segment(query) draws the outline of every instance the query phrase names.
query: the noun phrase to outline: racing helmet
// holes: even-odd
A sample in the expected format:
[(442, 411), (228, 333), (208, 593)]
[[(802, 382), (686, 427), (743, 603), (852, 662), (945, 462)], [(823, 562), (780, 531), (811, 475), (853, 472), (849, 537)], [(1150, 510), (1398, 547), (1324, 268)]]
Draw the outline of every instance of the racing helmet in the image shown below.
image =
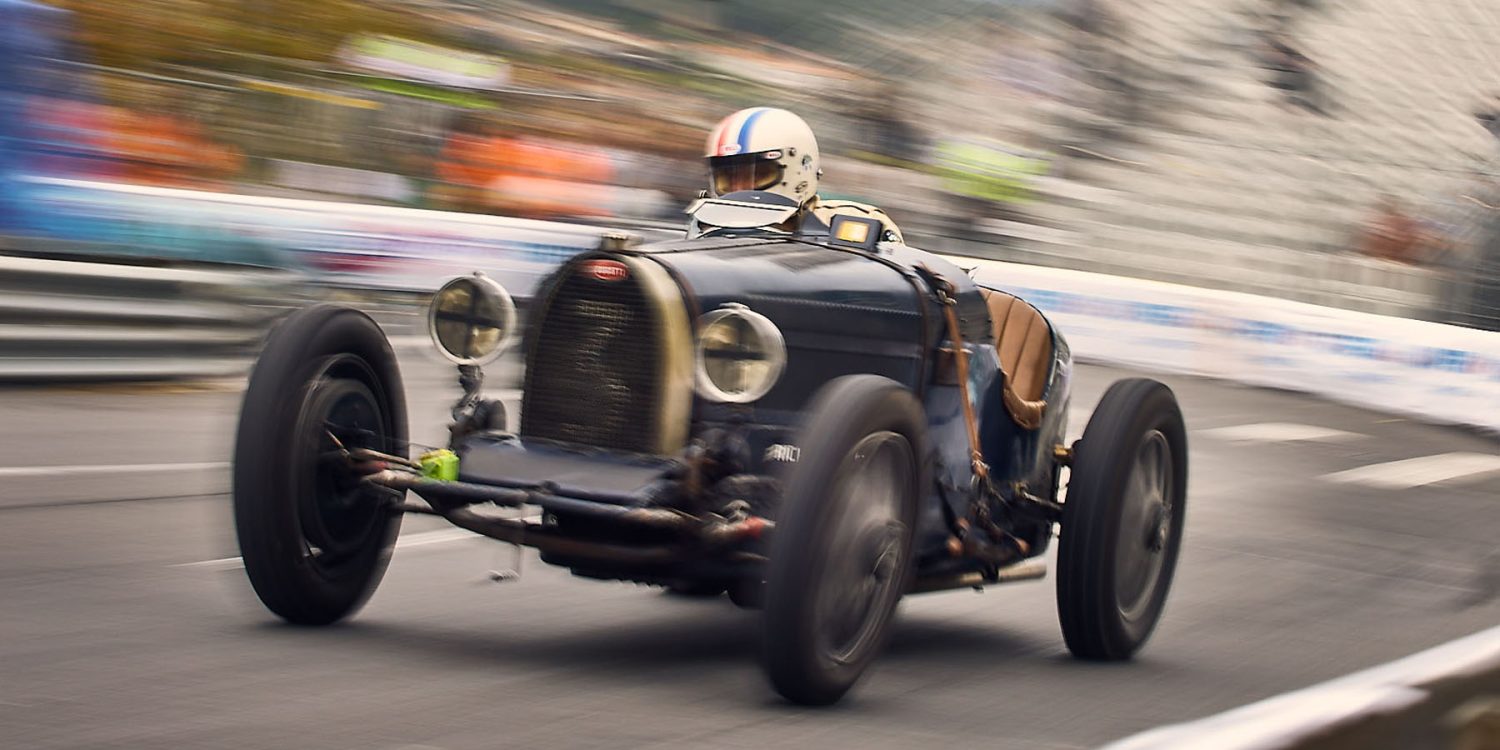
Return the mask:
[(815, 197), (821, 173), (817, 143), (812, 130), (800, 117), (786, 110), (766, 107), (755, 107), (741, 110), (726, 117), (713, 128), (706, 142), (705, 153), (710, 169), (710, 193), (715, 196), (746, 190), (755, 190), (775, 193), (791, 199), (800, 205)]

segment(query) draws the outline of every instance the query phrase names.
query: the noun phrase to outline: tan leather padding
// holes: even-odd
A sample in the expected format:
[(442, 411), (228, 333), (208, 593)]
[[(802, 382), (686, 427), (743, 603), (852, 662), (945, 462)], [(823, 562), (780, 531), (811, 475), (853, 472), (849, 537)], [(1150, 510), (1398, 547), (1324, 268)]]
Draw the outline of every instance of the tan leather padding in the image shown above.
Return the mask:
[(1003, 400), (1013, 419), (1023, 428), (1034, 429), (1040, 425), (1046, 404), (1042, 399), (1053, 356), (1053, 347), (1050, 325), (1036, 308), (1024, 301), (1003, 292), (981, 288), (992, 318), (994, 345), (998, 351), (1001, 367), (1006, 376)]
[(893, 221), (883, 210), (868, 204), (844, 200), (826, 200), (817, 195), (806, 205), (804, 210), (810, 211), (818, 220), (830, 226), (835, 215), (844, 214), (860, 217), (878, 219), (882, 224), (883, 228), (892, 234), (895, 241), (904, 243), (903, 235)]

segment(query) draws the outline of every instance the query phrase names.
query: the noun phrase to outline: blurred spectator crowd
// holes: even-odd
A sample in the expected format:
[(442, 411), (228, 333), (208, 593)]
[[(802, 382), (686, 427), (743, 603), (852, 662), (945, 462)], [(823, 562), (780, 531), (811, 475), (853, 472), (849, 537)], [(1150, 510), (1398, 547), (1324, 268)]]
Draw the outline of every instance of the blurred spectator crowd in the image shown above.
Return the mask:
[[(89, 0), (56, 0), (73, 11), (60, 64), (86, 98), (43, 102), (44, 139), (101, 156), (94, 175), (134, 182), (298, 194), (307, 182), (282, 178), (318, 165), (400, 176), (411, 189), (363, 191), (347, 179), (328, 180), (343, 197), (533, 217), (614, 216), (669, 217), (701, 186), (700, 140), (719, 116), (749, 103), (788, 106), (815, 123), (830, 155), (929, 176), (932, 186), (981, 203), (1023, 202), (1031, 177), (1046, 171), (1047, 158), (1034, 132), (1014, 127), (1025, 116), (997, 125), (973, 117), (1007, 100), (1030, 116), (1028, 100), (1064, 96), (1054, 77), (1059, 61), (1000, 16), (978, 19), (986, 35), (1002, 32), (1011, 43), (998, 53), (974, 34), (941, 51), (970, 53), (988, 68), (968, 90), (958, 76), (942, 77), (940, 61), (899, 49), (923, 38), (921, 29), (885, 35), (874, 55), (836, 54), (862, 48), (861, 29), (840, 28), (822, 15), (808, 14), (804, 24), (840, 40), (827, 53), (727, 27), (708, 2), (486, 3), (338, 0), (325, 4), (252, 3), (219, 20), (242, 24), (246, 48), (207, 53), (193, 44), (232, 44), (205, 21), (153, 28), (158, 18), (210, 11), (196, 0), (152, 0), (132, 9)], [(916, 103), (910, 89), (936, 84), (924, 99), (968, 98), (967, 110), (938, 114)], [(887, 13), (922, 19), (929, 36), (956, 19), (951, 14), (905, 11), (892, 1)], [(848, 195), (882, 190), (885, 180), (837, 179), (831, 182)], [(414, 19), (409, 40), (378, 33), (393, 25), (392, 15)], [(381, 11), (365, 29), (349, 19), (365, 4)]]
[[(1500, 31), (1500, 14), (1477, 0), (1394, 0), (1377, 8), (1340, 0), (962, 2), (832, 2), (814, 9), (792, 0), (768, 0), (755, 7), (687, 0), (332, 0), (316, 3), (269, 0), (221, 5), (200, 0), (53, 0), (73, 13), (57, 60), (77, 97), (31, 100), (43, 138), (69, 145), (54, 152), (94, 154), (86, 174), (111, 180), (269, 195), (372, 202), (538, 218), (673, 219), (703, 184), (702, 138), (718, 117), (746, 105), (792, 108), (814, 124), (824, 149), (829, 193), (883, 204), (918, 242), (968, 242), (997, 257), (1278, 294), (1277, 278), (1208, 270), (1178, 273), (1204, 252), (1253, 259), (1257, 252), (1354, 254), (1402, 266), (1482, 276), (1500, 261), (1485, 256), (1493, 207), (1494, 143), (1499, 97), (1462, 80), (1462, 45), (1440, 49), (1459, 18)], [(1430, 98), (1418, 69), (1428, 62), (1449, 73), (1447, 98)]]

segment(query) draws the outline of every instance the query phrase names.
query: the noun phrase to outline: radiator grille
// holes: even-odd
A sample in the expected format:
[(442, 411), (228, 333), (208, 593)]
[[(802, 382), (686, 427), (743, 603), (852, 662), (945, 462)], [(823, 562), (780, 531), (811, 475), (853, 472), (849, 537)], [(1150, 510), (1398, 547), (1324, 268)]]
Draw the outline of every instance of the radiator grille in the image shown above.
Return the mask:
[(659, 338), (661, 329), (639, 279), (632, 276), (616, 279), (601, 279), (584, 272), (584, 265), (570, 263), (541, 315), (526, 370), (521, 429), (522, 435), (615, 450), (645, 453), (655, 452), (659, 442), (663, 355)]

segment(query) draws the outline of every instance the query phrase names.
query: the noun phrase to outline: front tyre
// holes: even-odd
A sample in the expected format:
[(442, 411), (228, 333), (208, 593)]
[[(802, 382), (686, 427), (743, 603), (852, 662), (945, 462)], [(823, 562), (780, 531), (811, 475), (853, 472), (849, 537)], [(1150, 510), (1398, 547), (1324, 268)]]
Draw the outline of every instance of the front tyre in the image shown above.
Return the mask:
[(369, 317), (352, 309), (323, 305), (294, 312), (271, 334), (251, 376), (243, 403), (235, 446), (232, 483), (235, 524), (245, 570), (259, 598), (270, 611), (293, 624), (326, 625), (347, 616), (364, 603), (382, 575), (399, 528), (400, 514), (392, 512), (385, 492), (362, 484), (339, 453), (338, 446), (406, 455), (407, 431), (403, 389), (396, 359), (382, 331)]
[(1070, 652), (1081, 659), (1110, 661), (1130, 659), (1149, 638), (1162, 613), (1175, 570), (1183, 532), (1187, 475), (1187, 446), (1183, 418), (1173, 392), (1162, 383), (1147, 379), (1126, 379), (1112, 384), (1095, 409), (1076, 450), (1063, 514), (1058, 553), (1057, 601), (1062, 632)]
[(893, 381), (878, 376), (858, 375), (839, 378), (824, 386), (814, 398), (799, 438), (800, 458), (789, 474), (776, 522), (764, 588), (766, 670), (775, 689), (788, 700), (809, 706), (835, 703), (852, 687), (883, 647), (894, 611), (911, 575), (914, 527), (923, 473), (925, 422), (921, 407), (911, 393)]

